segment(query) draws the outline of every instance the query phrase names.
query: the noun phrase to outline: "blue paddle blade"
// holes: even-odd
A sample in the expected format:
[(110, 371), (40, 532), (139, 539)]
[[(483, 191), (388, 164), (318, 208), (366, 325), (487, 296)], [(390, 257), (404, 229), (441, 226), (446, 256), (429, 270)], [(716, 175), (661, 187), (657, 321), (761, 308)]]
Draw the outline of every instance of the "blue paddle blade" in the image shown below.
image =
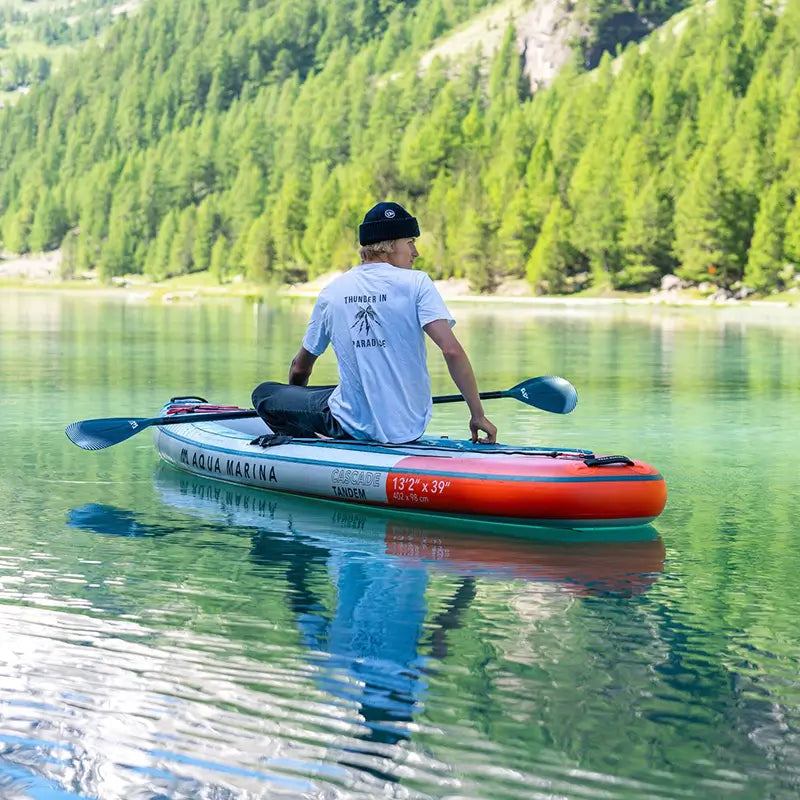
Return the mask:
[(153, 420), (144, 418), (109, 418), (105, 419), (86, 420), (70, 424), (65, 430), (67, 437), (76, 445), (87, 450), (101, 450), (118, 443), (134, 435), (152, 424)]
[(504, 395), (513, 397), (523, 402), (549, 412), (563, 414), (570, 413), (576, 406), (578, 397), (577, 392), (570, 382), (560, 376), (540, 376), (521, 383), (508, 390)]
[(151, 426), (174, 425), (253, 417), (258, 417), (257, 411), (250, 409), (238, 409), (233, 411), (176, 414), (171, 416), (151, 418), (110, 418), (79, 421), (71, 424), (64, 430), (67, 436), (75, 445), (88, 450), (100, 450), (121, 442)]

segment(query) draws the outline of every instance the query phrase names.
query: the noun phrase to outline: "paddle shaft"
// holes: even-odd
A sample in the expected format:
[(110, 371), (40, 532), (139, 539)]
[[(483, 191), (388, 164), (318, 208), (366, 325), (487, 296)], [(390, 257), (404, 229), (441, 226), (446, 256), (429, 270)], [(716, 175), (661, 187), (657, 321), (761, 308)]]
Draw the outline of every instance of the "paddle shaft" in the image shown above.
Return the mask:
[(253, 409), (224, 412), (195, 413), (193, 412), (179, 413), (163, 417), (147, 420), (147, 425), (150, 426), (154, 425), (159, 426), (174, 424), (179, 424), (232, 419), (258, 417), (258, 413)]
[[(464, 401), (465, 398), (460, 394), (453, 394), (455, 395), (434, 396), (432, 399), (433, 403), (442, 403)], [(507, 396), (506, 392), (502, 391), (479, 392), (479, 397), (483, 400), (501, 398)]]
[[(253, 409), (239, 411), (202, 413), (186, 412), (148, 420), (148, 426), (160, 426), (174, 424), (182, 424), (186, 422), (200, 422), (233, 419), (257, 417), (258, 413)], [(464, 397), (460, 394), (455, 395), (435, 396), (431, 399), (433, 403), (442, 403), (463, 401)], [(496, 399), (504, 396), (504, 392), (498, 391), (480, 393), (481, 399)]]

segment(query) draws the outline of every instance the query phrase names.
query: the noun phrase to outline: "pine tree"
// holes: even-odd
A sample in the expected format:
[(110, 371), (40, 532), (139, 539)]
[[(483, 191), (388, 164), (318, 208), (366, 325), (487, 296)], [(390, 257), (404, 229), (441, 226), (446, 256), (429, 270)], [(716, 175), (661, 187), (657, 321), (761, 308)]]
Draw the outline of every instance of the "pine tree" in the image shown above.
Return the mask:
[(788, 215), (787, 192), (781, 181), (775, 181), (763, 196), (755, 224), (752, 242), (749, 251), (744, 277), (744, 283), (755, 290), (763, 292), (782, 284), (781, 275), (785, 266), (784, 241)]
[(34, 215), (29, 237), (30, 250), (37, 251), (51, 250), (59, 245), (67, 229), (67, 222), (64, 209), (54, 196), (53, 190), (47, 189), (42, 193)]
[[(435, 267), (441, 270), (440, 277), (468, 278), (468, 266), (463, 254), (465, 238), (462, 229), (470, 208), (474, 206), (478, 189), (468, 175), (462, 173), (456, 183), (446, 187), (444, 193), (444, 202), (440, 210), (447, 223), (443, 226), (444, 238), (443, 248), (436, 255), (442, 260)], [(472, 219), (473, 227), (481, 221), (478, 219)]]
[(643, 134), (636, 134), (627, 142), (619, 173), (619, 187), (623, 199), (623, 222), (619, 241), (622, 253), (622, 267), (613, 277), (613, 283), (616, 288), (641, 290), (658, 284), (661, 275), (675, 266), (671, 256), (672, 228), (672, 209), (667, 197), (660, 184), (661, 177), (657, 172), (653, 163), (657, 158)]
[(495, 229), (501, 225), (509, 211), (507, 207), (509, 199), (522, 184), (526, 166), (526, 155), (519, 144), (526, 139), (522, 130), (523, 120), (521, 112), (515, 111), (505, 116), (495, 137), (496, 146), (492, 148), (493, 154), (483, 171), (483, 183), (490, 222)]
[(59, 274), (62, 280), (71, 280), (75, 278), (78, 273), (78, 239), (77, 232), (73, 230), (67, 233), (61, 243), (61, 259), (59, 267)]
[(800, 195), (795, 195), (794, 205), (792, 207), (787, 216), (785, 231), (784, 249), (786, 257), (794, 266), (797, 273), (800, 273)]
[(417, 41), (421, 44), (426, 45), (431, 43), (439, 36), (443, 33), (446, 28), (446, 15), (442, 4), (442, 0), (432, 0), (428, 5), (427, 13), (419, 16), (419, 21), (415, 24), (415, 29), (412, 35), (412, 40)]
[(198, 206), (192, 253), (192, 260), (195, 270), (200, 271), (209, 270), (211, 262), (211, 252), (216, 239), (220, 221), (216, 208), (216, 202), (214, 196), (209, 196)]
[(459, 239), (460, 247), (458, 255), (465, 268), (472, 291), (479, 294), (491, 292), (495, 286), (495, 275), (490, 253), (487, 248), (488, 223), (475, 208), (469, 208), (459, 228)]
[(307, 259), (302, 250), (301, 244), (303, 237), (306, 216), (307, 188), (295, 176), (288, 176), (281, 187), (270, 210), (270, 227), (274, 253), (273, 272), (285, 274), (302, 264), (307, 264)]
[(112, 205), (109, 223), (109, 234), (101, 248), (99, 261), (97, 265), (99, 277), (107, 281), (112, 277), (138, 271), (133, 268), (133, 261), (135, 241), (131, 229), (131, 221), (130, 210), (127, 205), (125, 197), (121, 196)]
[(610, 286), (621, 265), (619, 238), (623, 223), (623, 211), (618, 185), (618, 172), (616, 163), (607, 151), (605, 142), (599, 138), (586, 149), (573, 174), (569, 189), (569, 200), (573, 213), (573, 222), (569, 232), (569, 240), (574, 248), (585, 255), (590, 264), (594, 285), (602, 287)]
[(620, 243), (623, 253), (623, 267), (614, 277), (615, 288), (641, 290), (658, 285), (661, 276), (674, 267), (671, 252), (671, 242), (672, 236), (670, 210), (666, 199), (660, 191), (657, 177), (650, 177), (644, 185), (626, 197), (625, 219), (620, 237)]
[(146, 274), (151, 280), (158, 281), (162, 280), (170, 274), (171, 266), (170, 260), (172, 247), (176, 236), (178, 224), (178, 211), (172, 210), (165, 217), (155, 240), (148, 253), (144, 268)]
[[(777, 128), (774, 145), (775, 151), (775, 173), (784, 176), (788, 186), (800, 192), (800, 80), (796, 80), (788, 98), (781, 106), (781, 115)], [(800, 74), (800, 65), (794, 71)]]
[(5, 247), (10, 253), (23, 254), (29, 252), (29, 239), (33, 218), (33, 214), (29, 208), (24, 207), (18, 210), (10, 209), (4, 217), (2, 239)]
[(193, 256), (196, 212), (193, 206), (188, 206), (179, 213), (176, 230), (170, 246), (169, 257), (169, 275), (182, 275), (193, 271)]
[(264, 208), (265, 196), (265, 188), (263, 176), (260, 168), (248, 157), (241, 163), (235, 179), (231, 187), (225, 202), (227, 215), (230, 220), (232, 232), (235, 238), (245, 234), (253, 220), (261, 214)]
[(401, 182), (411, 194), (423, 194), (436, 174), (442, 169), (449, 170), (453, 165), (453, 160), (461, 142), (460, 107), (453, 86), (444, 86), (428, 115), (420, 115), (413, 120), (404, 133), (396, 162), (397, 171)]
[(346, 221), (343, 217), (340, 184), (340, 169), (328, 174), (323, 164), (314, 166), (310, 190), (306, 222), (300, 249), (308, 256), (310, 278), (326, 272), (334, 267), (334, 254), (346, 240)]
[(744, 244), (739, 237), (734, 193), (718, 162), (715, 149), (707, 148), (699, 159), (687, 186), (676, 202), (675, 219), (675, 251), (680, 264), (677, 274), (685, 279), (697, 281), (709, 280), (725, 287), (741, 278)]
[(209, 268), (211, 273), (221, 285), (229, 273), (228, 259), (229, 247), (228, 240), (224, 235), (220, 234), (215, 241), (211, 251), (210, 266)]
[(504, 276), (515, 278), (524, 278), (526, 273), (526, 262), (531, 252), (535, 235), (535, 230), (530, 218), (526, 190), (523, 186), (519, 186), (510, 197), (497, 234), (498, 243), (497, 278)]
[(567, 230), (570, 224), (569, 213), (563, 208), (560, 199), (556, 199), (546, 217), (540, 234), (532, 251), (527, 264), (527, 279), (537, 294), (548, 294), (566, 292), (569, 286), (568, 276), (577, 273), (581, 260), (568, 242)]
[(100, 244), (93, 239), (90, 235), (82, 230), (78, 230), (75, 258), (76, 266), (76, 273), (79, 274), (91, 271), (97, 266), (100, 260)]
[(517, 44), (517, 30), (513, 24), (509, 24), (506, 28), (501, 45), (493, 59), (489, 74), (488, 89), (490, 108), (490, 117), (494, 116), (499, 119), (503, 112), (514, 109), (525, 96), (528, 90), (528, 85), (522, 74), (522, 62)]
[(269, 218), (262, 214), (251, 225), (247, 234), (243, 258), (246, 277), (253, 282), (264, 283), (268, 282), (271, 276), (271, 244), (269, 222)]

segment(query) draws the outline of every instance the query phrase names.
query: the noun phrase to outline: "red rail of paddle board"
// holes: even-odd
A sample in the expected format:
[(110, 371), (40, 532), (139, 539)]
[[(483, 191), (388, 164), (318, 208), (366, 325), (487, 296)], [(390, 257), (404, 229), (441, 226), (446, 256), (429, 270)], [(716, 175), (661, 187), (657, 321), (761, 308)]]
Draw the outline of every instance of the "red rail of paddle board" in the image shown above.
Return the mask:
[(647, 463), (635, 462), (633, 466), (619, 465), (588, 467), (579, 459), (513, 456), (489, 459), (461, 458), (433, 459), (423, 456), (411, 456), (400, 460), (389, 473), (386, 484), (387, 502), (390, 506), (445, 512), (535, 519), (574, 520), (652, 519), (660, 514), (666, 503), (666, 485), (659, 473)]

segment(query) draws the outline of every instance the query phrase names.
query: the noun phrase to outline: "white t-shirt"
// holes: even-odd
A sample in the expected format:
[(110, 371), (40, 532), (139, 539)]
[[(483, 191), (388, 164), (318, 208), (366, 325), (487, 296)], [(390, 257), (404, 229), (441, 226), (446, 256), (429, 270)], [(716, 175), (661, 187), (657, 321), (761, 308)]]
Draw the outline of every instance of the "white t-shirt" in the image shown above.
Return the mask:
[(399, 268), (386, 263), (368, 263), (354, 267), (327, 285), (318, 296), (303, 342), (303, 348), (318, 357), (331, 342), (338, 361), (339, 384), (330, 397), (329, 409), (345, 430), (357, 439), (394, 443), (413, 441), (422, 435), (430, 420), (432, 412), (430, 377), (427, 369), (424, 325), (443, 318), (453, 325), (455, 321), (429, 276), (421, 271)]

